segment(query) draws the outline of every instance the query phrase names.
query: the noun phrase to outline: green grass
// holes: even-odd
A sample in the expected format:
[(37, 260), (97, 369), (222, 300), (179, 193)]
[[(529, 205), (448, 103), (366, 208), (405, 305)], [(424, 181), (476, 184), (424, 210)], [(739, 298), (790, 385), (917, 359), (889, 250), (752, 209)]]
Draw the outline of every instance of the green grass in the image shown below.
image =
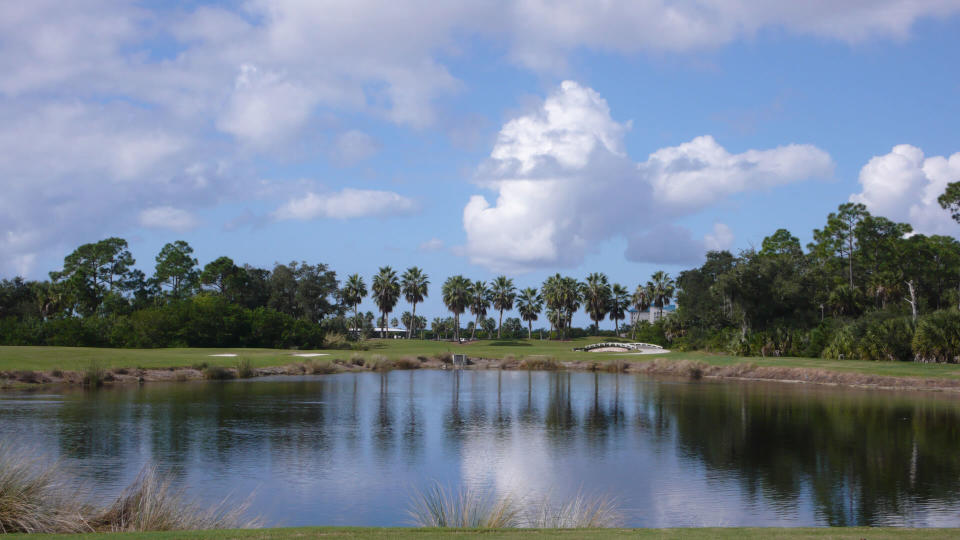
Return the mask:
[[(813, 368), (884, 376), (944, 378), (960, 379), (960, 365), (922, 364), (907, 362), (875, 362), (852, 360), (827, 360), (808, 358), (749, 358), (694, 352), (673, 352), (660, 355), (632, 356), (615, 353), (595, 353), (572, 351), (575, 347), (606, 340), (602, 338), (585, 338), (565, 342), (533, 340), (485, 340), (463, 345), (447, 342), (416, 340), (368, 340), (368, 351), (331, 350), (303, 351), (264, 349), (230, 349), (177, 348), (148, 350), (54, 347), (0, 347), (0, 371), (59, 369), (81, 371), (95, 361), (105, 368), (161, 368), (194, 366), (205, 363), (211, 366), (236, 367), (239, 360), (248, 361), (252, 367), (278, 366), (309, 359), (293, 355), (298, 353), (321, 352), (330, 356), (314, 357), (315, 362), (326, 362), (336, 358), (346, 360), (355, 355), (361, 355), (368, 360), (377, 355), (392, 359), (422, 356), (432, 357), (445, 352), (462, 353), (472, 357), (501, 358), (510, 355), (520, 360), (528, 356), (554, 357), (559, 361), (607, 361), (619, 359), (646, 361), (661, 357), (677, 360), (698, 360), (714, 365), (725, 365), (749, 362), (762, 366)], [(214, 357), (210, 354), (233, 353), (238, 357)]]
[(413, 529), (397, 528), (335, 528), (318, 527), (308, 528), (196, 531), (67, 535), (8, 535), (12, 538), (22, 537), (31, 539), (136, 540), (209, 539), (217, 540), (244, 539), (280, 540), (321, 538), (326, 539), (393, 539), (428, 540), (448, 538), (481, 538), (485, 540), (540, 538), (552, 538), (597, 540), (616, 539), (721, 539), (742, 540), (780, 538), (787, 539), (850, 539), (854, 540), (915, 539), (937, 539), (956, 538), (960, 533), (960, 529), (849, 528), (708, 528), (686, 529), (642, 529), (502, 530)]

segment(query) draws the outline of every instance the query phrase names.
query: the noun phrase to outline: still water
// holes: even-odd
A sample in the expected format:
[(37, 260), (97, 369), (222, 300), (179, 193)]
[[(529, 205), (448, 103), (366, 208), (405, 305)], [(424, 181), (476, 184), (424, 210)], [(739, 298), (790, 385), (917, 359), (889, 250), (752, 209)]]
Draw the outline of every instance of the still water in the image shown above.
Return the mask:
[(58, 460), (82, 482), (95, 485), (104, 500), (117, 495), (147, 463), (155, 463), (193, 496), (209, 502), (253, 494), (253, 509), (271, 525), (411, 525), (406, 510), (411, 491), (433, 483), (564, 501), (578, 492), (616, 496), (628, 526), (854, 525), (960, 526), (960, 404), (955, 396), (840, 389), (801, 385), (662, 380), (627, 374), (473, 371), (397, 371), (385, 372), (127, 386), (96, 391), (0, 392), (0, 437)]

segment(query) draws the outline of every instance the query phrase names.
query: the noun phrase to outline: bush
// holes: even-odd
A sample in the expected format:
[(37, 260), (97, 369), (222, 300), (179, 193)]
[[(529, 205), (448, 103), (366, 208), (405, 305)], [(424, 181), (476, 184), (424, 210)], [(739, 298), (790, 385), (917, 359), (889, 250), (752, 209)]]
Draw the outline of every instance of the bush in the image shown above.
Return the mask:
[(324, 336), (323, 349), (333, 349), (337, 350), (342, 349), (351, 349), (351, 343), (347, 339), (345, 335), (341, 333), (331, 333)]
[(105, 371), (98, 361), (94, 360), (84, 369), (83, 381), (83, 385), (89, 387), (94, 388), (102, 386), (105, 380), (107, 380)]
[(956, 363), (960, 360), (960, 312), (952, 310), (943, 310), (934, 312), (919, 319), (912, 343), (912, 349), (916, 362), (933, 362)]
[(520, 364), (521, 369), (532, 370), (555, 370), (559, 369), (560, 365), (554, 357), (550, 356), (535, 355), (533, 356), (529, 356), (523, 359)]
[(410, 357), (403, 357), (393, 362), (393, 367), (397, 369), (420, 369), (420, 362), (418, 359)]
[(210, 380), (227, 380), (235, 378), (234, 372), (228, 368), (217, 366), (211, 366), (204, 369), (203, 372), (204, 378)]
[(355, 366), (363, 367), (365, 364), (365, 358), (361, 354), (355, 354), (350, 357), (350, 363)]

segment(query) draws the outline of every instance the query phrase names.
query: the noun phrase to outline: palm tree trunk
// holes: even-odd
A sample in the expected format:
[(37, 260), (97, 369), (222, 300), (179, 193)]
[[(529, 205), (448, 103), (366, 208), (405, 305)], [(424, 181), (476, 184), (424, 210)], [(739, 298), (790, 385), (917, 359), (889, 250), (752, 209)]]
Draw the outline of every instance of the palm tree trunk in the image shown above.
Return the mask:
[(528, 340), (532, 340), (532, 320), (528, 320)]
[(615, 321), (615, 333), (616, 337), (619, 337), (619, 328), (618, 323), (619, 319), (614, 319)]
[(475, 318), (475, 324), (472, 330), (471, 335), (471, 340), (475, 340), (476, 331), (479, 321), (480, 316), (478, 312)]
[(354, 329), (355, 337), (359, 340), (360, 336), (358, 328), (358, 305), (360, 304), (355, 304), (354, 309), (355, 314), (354, 321)]
[(503, 311), (501, 308), (500, 312), (498, 329), (497, 334), (497, 340), (501, 339), (502, 321)]
[(408, 334), (407, 338), (410, 339), (414, 328), (416, 324), (416, 302), (412, 302), (412, 308), (411, 323), (408, 329)]
[(460, 329), (459, 322), (459, 314), (455, 314), (455, 320), (454, 337), (458, 344), (460, 343), (460, 338), (459, 333)]

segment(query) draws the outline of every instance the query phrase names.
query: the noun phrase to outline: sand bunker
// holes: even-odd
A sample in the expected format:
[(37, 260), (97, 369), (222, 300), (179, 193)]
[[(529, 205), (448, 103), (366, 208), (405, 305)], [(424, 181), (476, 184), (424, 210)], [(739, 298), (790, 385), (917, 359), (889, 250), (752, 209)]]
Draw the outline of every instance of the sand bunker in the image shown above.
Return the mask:
[(302, 357), (313, 357), (324, 356), (328, 356), (328, 354), (326, 353), (294, 353), (293, 356)]
[(218, 354), (211, 354), (207, 356), (214, 357), (236, 357), (237, 355), (238, 354), (230, 353), (222, 353)]

